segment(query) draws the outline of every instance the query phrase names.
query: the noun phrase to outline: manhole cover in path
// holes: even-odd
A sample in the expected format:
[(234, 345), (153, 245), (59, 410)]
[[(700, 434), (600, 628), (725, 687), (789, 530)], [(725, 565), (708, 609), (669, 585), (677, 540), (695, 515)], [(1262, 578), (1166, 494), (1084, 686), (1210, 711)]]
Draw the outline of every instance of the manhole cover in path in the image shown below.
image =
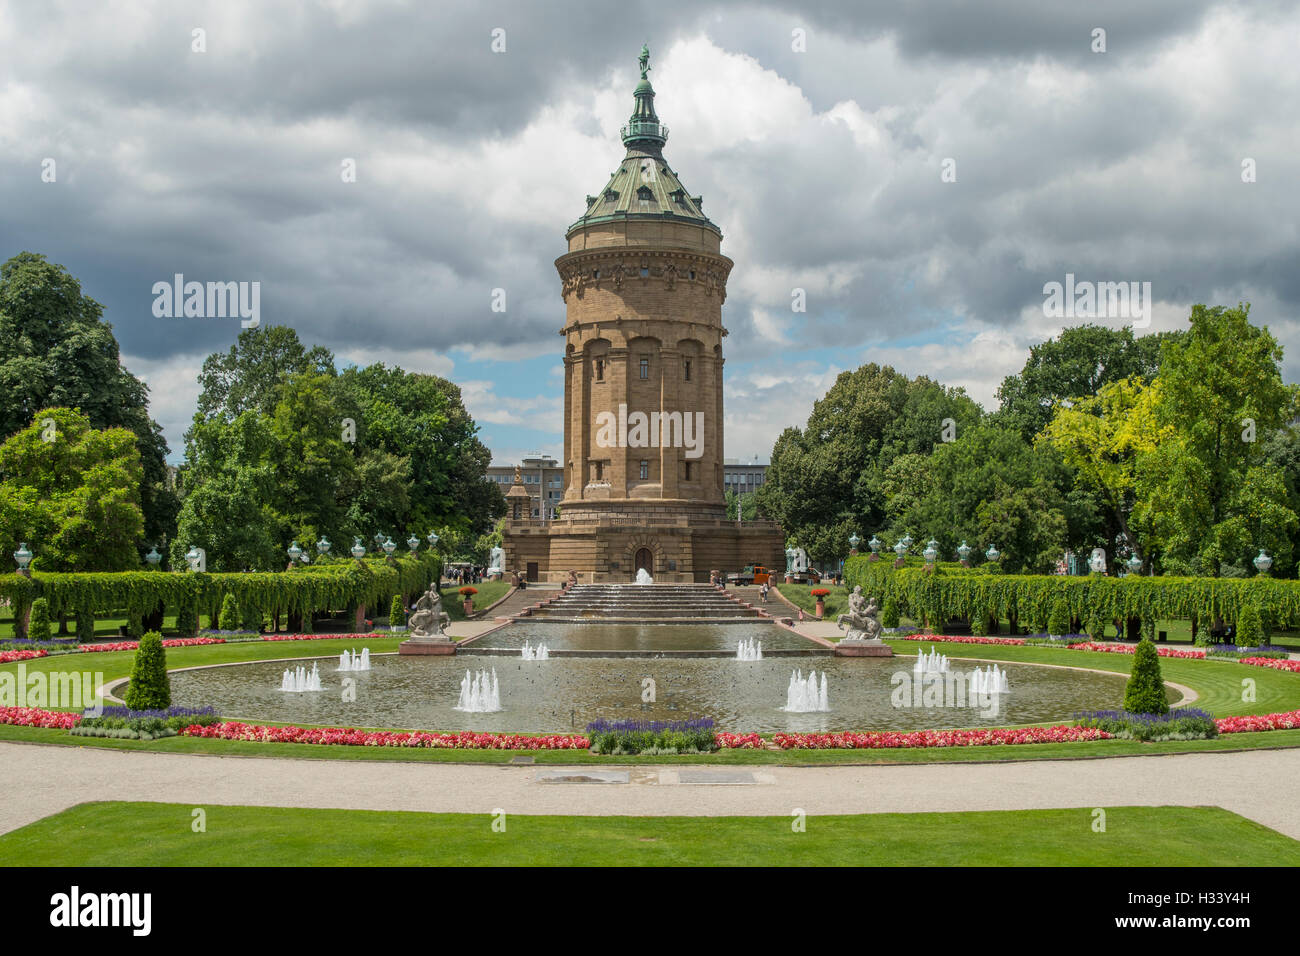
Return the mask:
[(534, 778), (535, 782), (549, 784), (628, 784), (630, 780), (629, 771), (578, 771), (549, 770), (538, 772)]
[(678, 773), (678, 782), (683, 785), (692, 784), (731, 785), (752, 785), (759, 782), (752, 771), (700, 769), (680, 769)]

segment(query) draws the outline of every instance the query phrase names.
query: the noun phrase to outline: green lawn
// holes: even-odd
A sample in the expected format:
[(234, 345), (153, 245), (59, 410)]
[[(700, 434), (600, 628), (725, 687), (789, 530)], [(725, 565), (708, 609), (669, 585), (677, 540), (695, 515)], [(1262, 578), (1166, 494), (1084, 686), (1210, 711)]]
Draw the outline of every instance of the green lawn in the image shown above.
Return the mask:
[[(476, 613), (490, 606), (506, 594), (510, 587), (509, 579), (495, 581), (484, 581), (470, 586), (477, 588), (478, 593), (473, 596), (473, 606)], [(466, 616), (463, 609), (463, 598), (458, 592), (459, 586), (445, 584), (441, 588), (443, 606), (452, 620), (464, 620)]]
[(504, 833), (492, 830), (492, 815), (204, 806), (206, 832), (195, 833), (190, 804), (106, 802), (83, 804), (0, 837), (0, 857), (14, 866), (476, 866), (509, 865), (620, 866), (827, 866), (998, 865), (1021, 866), (1300, 866), (1300, 843), (1219, 808), (1119, 807), (1106, 809), (1105, 832), (1094, 832), (1092, 809), (808, 817), (805, 832), (792, 832), (792, 817), (612, 817), (506, 815)]
[(805, 584), (778, 584), (778, 591), (810, 616), (815, 615), (816, 599), (810, 594), (813, 589), (827, 589), (830, 593), (825, 596), (825, 618), (833, 621), (838, 615), (847, 611), (850, 590), (842, 586), (834, 586), (824, 583), (815, 585)]

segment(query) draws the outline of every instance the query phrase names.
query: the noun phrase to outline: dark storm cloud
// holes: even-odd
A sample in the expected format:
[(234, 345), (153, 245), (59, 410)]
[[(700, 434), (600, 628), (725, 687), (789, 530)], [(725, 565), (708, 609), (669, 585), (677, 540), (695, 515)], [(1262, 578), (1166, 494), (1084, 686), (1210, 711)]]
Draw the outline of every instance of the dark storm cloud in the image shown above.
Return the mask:
[[(127, 353), (154, 361), (226, 347), (239, 332), (236, 320), (155, 320), (150, 287), (178, 272), (197, 280), (261, 280), (263, 321), (294, 325), (305, 339), (338, 349), (445, 350), (469, 343), (554, 349), (563, 311), (552, 260), (564, 250), (563, 233), (623, 154), (600, 98), (617, 89), (619, 116), (630, 110), (637, 49), (650, 41), (671, 162), (723, 229), (736, 264), (725, 314), (729, 356), (772, 362), (787, 354), (772, 329), (798, 323), (789, 343), (835, 342), (847, 348), (939, 330), (955, 317), (1013, 330), (1049, 282), (1069, 271), (1099, 279), (1146, 279), (1171, 303), (1251, 291), (1300, 315), (1295, 243), (1297, 154), (1294, 70), (1268, 39), (1295, 24), (1292, 4), (1228, 7), (1178, 0), (1141, 3), (642, 3), (568, 3), (11, 4), (0, 11), (0, 100), (8, 132), (0, 132), (0, 258), (30, 248), (68, 266), (105, 305)], [(664, 54), (696, 40), (708, 48), (683, 58), (708, 103), (664, 68)], [(796, 319), (790, 312), (790, 288), (806, 285), (815, 307)], [(1260, 183), (1241, 185), (1238, 166), (1245, 155), (1260, 159)], [(59, 183), (39, 182), (42, 157), (59, 159)], [(1107, 54), (1090, 52), (1092, 27), (1107, 29)], [(192, 28), (207, 29), (207, 54), (190, 52)], [(358, 182), (340, 182), (342, 158), (358, 160)], [(956, 159), (958, 182), (940, 183), (940, 162)], [(510, 297), (505, 315), (488, 311), (494, 288)], [(808, 30), (808, 53), (791, 50), (793, 28)], [(491, 53), (491, 30), (505, 28), (507, 53)], [(1191, 43), (1160, 72), (1149, 65)], [(724, 67), (732, 85), (709, 86)]]

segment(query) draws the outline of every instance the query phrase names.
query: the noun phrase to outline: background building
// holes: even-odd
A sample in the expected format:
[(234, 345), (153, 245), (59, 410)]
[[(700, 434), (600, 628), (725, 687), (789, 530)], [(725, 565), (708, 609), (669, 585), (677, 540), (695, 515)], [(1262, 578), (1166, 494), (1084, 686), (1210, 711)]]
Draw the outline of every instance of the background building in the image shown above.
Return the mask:
[(564, 467), (554, 458), (546, 456), (525, 457), (520, 463), (501, 466), (493, 465), (486, 470), (487, 480), (500, 484), (503, 495), (513, 483), (517, 467), (520, 473), (521, 481), (531, 500), (530, 517), (542, 520), (554, 520), (556, 508), (563, 498), (564, 480)]

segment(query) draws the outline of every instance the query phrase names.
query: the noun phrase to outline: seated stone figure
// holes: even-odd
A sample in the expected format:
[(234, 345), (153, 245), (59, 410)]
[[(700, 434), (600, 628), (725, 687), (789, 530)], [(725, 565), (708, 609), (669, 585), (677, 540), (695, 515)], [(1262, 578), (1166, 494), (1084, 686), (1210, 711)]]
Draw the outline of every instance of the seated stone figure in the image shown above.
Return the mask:
[(416, 603), (415, 608), (408, 621), (408, 626), (413, 637), (445, 636), (443, 633), (450, 622), (450, 617), (442, 608), (440, 595), (435, 584)]
[(869, 600), (861, 593), (861, 585), (855, 586), (849, 598), (849, 611), (838, 616), (836, 621), (837, 627), (844, 627), (847, 621), (847, 640), (879, 640), (881, 633), (881, 625), (877, 617), (879, 609), (874, 598)]

